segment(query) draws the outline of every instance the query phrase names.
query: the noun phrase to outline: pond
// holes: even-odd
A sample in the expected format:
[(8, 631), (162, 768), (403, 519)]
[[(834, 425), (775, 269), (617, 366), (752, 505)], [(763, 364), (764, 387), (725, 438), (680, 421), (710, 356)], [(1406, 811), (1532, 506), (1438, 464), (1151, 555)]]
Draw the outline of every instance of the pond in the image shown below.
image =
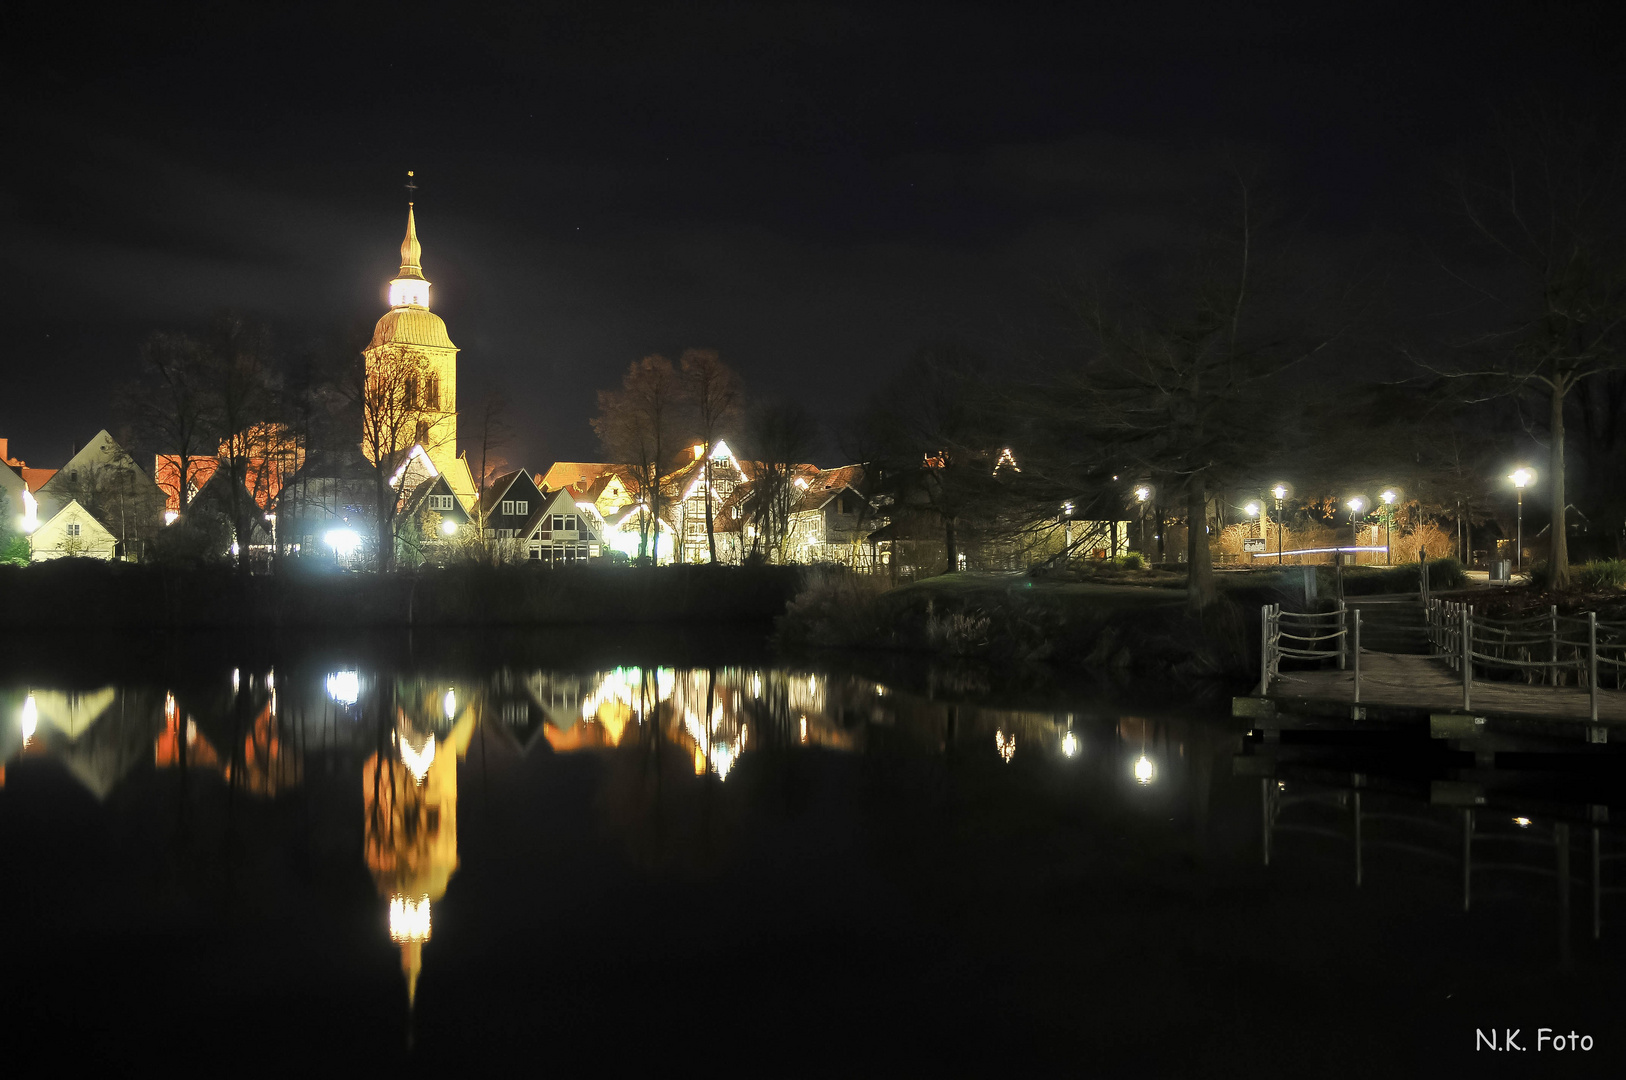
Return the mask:
[[(0, 674), (0, 921), (10, 931), (0, 1005), (14, 1039), (47, 1068), (147, 1060), (189, 1070), (286, 1071), (325, 1051), (357, 1064), (442, 1062), (470, 1069), (517, 1059), (554, 1069), (691, 1067), (747, 1074), (1027, 1070), (1156, 1075), (1331, 1074), (1563, 1058), (1562, 1076), (1617, 1070), (1626, 1058), (1620, 966), (1626, 955), (1626, 806), (1615, 756), (1506, 752), (1487, 762), (1417, 738), (1336, 736), (1270, 743), (1229, 717), (1228, 698), (1143, 700), (1097, 687), (1020, 686), (1010, 673), (792, 662), (715, 634), (377, 641), (171, 642), (10, 650)], [(1525, 1055), (1476, 1050), (1476, 1034), (1512, 1028)], [(1592, 1039), (1590, 1050), (1535, 1046), (1541, 1028)]]

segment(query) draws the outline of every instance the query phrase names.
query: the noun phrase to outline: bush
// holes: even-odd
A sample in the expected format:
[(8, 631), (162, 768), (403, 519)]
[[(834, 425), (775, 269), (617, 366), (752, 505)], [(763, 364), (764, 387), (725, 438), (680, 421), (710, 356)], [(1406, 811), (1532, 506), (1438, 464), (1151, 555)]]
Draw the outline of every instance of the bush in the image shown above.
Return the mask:
[(1145, 569), (1146, 561), (1142, 553), (1138, 552), (1130, 552), (1122, 555), (1115, 556), (1110, 560), (1113, 566), (1123, 569), (1136, 570)]
[(1621, 590), (1626, 587), (1626, 560), (1612, 559), (1587, 562), (1573, 571), (1574, 584), (1589, 591)]
[(809, 570), (801, 590), (787, 605), (785, 612), (776, 622), (778, 640), (784, 644), (842, 648), (871, 645), (882, 635), (886, 623), (880, 599), (889, 584), (881, 575), (863, 575), (837, 570)]
[[(1346, 567), (1343, 573), (1345, 595), (1370, 595), (1413, 592), (1419, 591), (1421, 582), (1420, 565), (1416, 562), (1383, 567), (1366, 566)], [(1467, 580), (1465, 571), (1460, 561), (1454, 558), (1443, 558), (1429, 561), (1430, 586), (1432, 590), (1463, 588)], [(1331, 596), (1336, 585), (1334, 568), (1324, 567), (1319, 570), (1321, 591)]]

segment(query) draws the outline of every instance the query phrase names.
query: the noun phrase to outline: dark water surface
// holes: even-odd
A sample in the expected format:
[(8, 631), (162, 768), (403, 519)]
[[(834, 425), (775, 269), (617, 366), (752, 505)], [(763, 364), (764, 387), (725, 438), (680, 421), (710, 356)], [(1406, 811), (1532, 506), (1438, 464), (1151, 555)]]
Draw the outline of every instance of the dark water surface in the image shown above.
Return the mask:
[[(9, 1061), (56, 1073), (104, 1063), (226, 1075), (435, 1063), (472, 1071), (511, 1063), (545, 1072), (693, 1070), (731, 1075), (985, 1073), (1166, 1076), (1431, 1074), (1610, 1075), (1626, 1064), (1626, 804), (1618, 757), (1529, 747), (1480, 762), (1419, 737), (1265, 742), (1228, 716), (1228, 700), (1139, 702), (1096, 690), (1027, 684), (1020, 673), (870, 671), (774, 660), (754, 636), (593, 634), (423, 640), (48, 642), (8, 648), (0, 667), (0, 923), (7, 931), (0, 1008)], [(1539, 1027), (1592, 1038), (1591, 1051), (1537, 1047)], [(1518, 1028), (1523, 1052), (1474, 1048), (1490, 1029)]]

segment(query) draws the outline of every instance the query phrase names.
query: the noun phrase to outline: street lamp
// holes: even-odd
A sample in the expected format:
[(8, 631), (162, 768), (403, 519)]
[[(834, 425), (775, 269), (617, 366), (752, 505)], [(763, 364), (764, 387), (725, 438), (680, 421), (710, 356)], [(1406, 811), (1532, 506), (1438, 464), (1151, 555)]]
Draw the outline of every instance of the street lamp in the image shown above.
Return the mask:
[(1522, 553), (1522, 495), (1524, 488), (1533, 482), (1535, 478), (1534, 472), (1526, 467), (1520, 467), (1509, 474), (1509, 479), (1513, 484), (1516, 490), (1517, 502), (1517, 527), (1516, 536), (1515, 567), (1516, 571), (1521, 569)]
[(1147, 551), (1145, 532), (1146, 506), (1152, 495), (1152, 489), (1146, 485), (1140, 485), (1135, 488), (1134, 493), (1140, 508), (1140, 518), (1141, 550), (1144, 555)]
[(1395, 504), (1400, 496), (1393, 488), (1382, 491), (1380, 497), (1385, 505), (1386, 553), (1386, 563), (1392, 565), (1392, 526)]
[(1283, 524), (1282, 517), (1283, 501), (1288, 493), (1285, 485), (1278, 483), (1273, 487), (1271, 492), (1275, 499), (1276, 505), (1276, 519), (1278, 527), (1278, 560), (1279, 566), (1283, 561)]

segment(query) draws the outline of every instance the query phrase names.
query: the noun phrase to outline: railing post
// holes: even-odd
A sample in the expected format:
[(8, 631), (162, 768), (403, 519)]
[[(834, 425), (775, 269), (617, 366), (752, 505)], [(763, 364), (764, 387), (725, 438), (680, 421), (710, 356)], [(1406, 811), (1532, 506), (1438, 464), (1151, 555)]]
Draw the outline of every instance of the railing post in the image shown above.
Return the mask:
[(1354, 685), (1354, 703), (1360, 704), (1360, 658), (1361, 648), (1360, 644), (1361, 616), (1361, 609), (1355, 609), (1353, 627), (1353, 663)]
[(1347, 665), (1347, 638), (1348, 610), (1344, 601), (1341, 597), (1338, 601), (1338, 666), (1339, 671), (1345, 670)]
[(1552, 684), (1556, 687), (1559, 683), (1557, 661), (1558, 663), (1558, 609), (1556, 604), (1550, 606), (1551, 633), (1550, 650), (1550, 675)]
[(1471, 606), (1464, 605), (1462, 610), (1461, 625), (1461, 654), (1463, 685), (1463, 708), (1466, 712), (1471, 709), (1472, 661)]
[(1588, 661), (1589, 694), (1590, 700), (1590, 719), (1595, 723), (1598, 719), (1597, 639), (1596, 630), (1596, 611), (1588, 611), (1588, 646), (1589, 650)]
[(1266, 696), (1269, 686), (1269, 650), (1271, 611), (1271, 605), (1267, 604), (1261, 606), (1261, 677), (1257, 691), (1257, 696)]

